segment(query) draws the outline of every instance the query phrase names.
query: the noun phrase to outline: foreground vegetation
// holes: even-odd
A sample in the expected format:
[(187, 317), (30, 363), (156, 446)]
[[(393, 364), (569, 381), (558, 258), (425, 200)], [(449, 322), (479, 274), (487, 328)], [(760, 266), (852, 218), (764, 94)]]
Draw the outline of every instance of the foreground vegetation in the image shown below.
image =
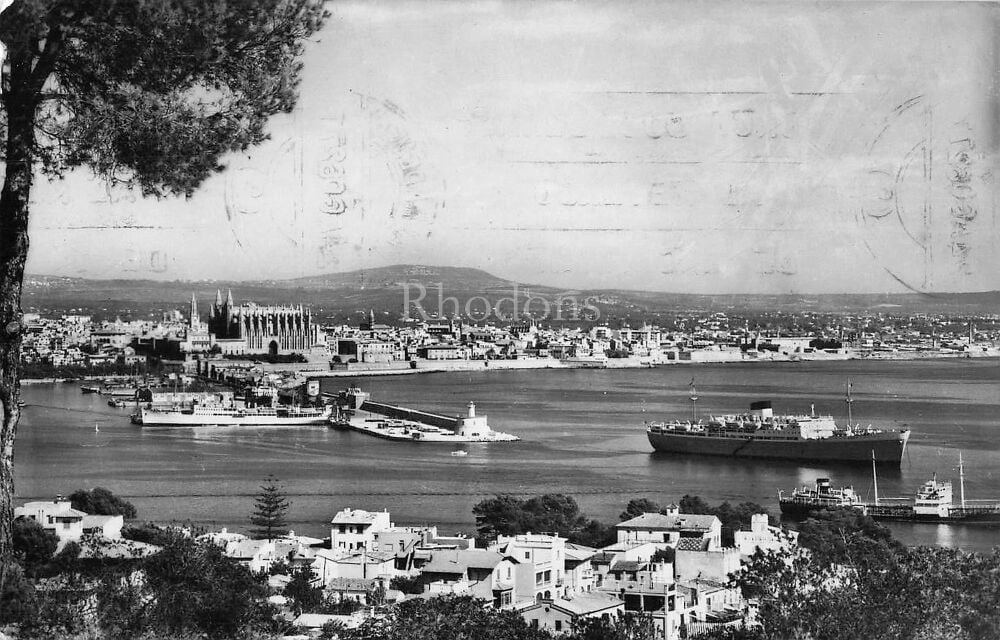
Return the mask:
[[(799, 526), (800, 553), (790, 558), (758, 553), (732, 581), (755, 606), (757, 626), (719, 629), (701, 637), (711, 640), (768, 640), (865, 638), (895, 640), (993, 640), (1000, 635), (1000, 552), (981, 554), (929, 547), (907, 548), (895, 541), (887, 528), (852, 511), (821, 511)], [(0, 631), (21, 639), (59, 638), (121, 640), (136, 638), (264, 640), (278, 637), (292, 630), (278, 608), (268, 602), (267, 575), (254, 575), (216, 547), (152, 525), (129, 525), (126, 536), (159, 544), (163, 549), (154, 556), (129, 561), (81, 558), (80, 546), (70, 542), (57, 554), (55, 537), (29, 519), (15, 522), (16, 562), (0, 566)], [(350, 631), (333, 622), (324, 628), (321, 637), (359, 640), (552, 640), (556, 635), (532, 627), (516, 612), (487, 609), (470, 597), (417, 598), (389, 608), (383, 605), (385, 592), (369, 593), (380, 614)], [(615, 527), (585, 517), (571, 496), (551, 494), (525, 499), (501, 495), (483, 501), (474, 507), (481, 538), (535, 531), (551, 530), (576, 540), (608, 541)], [(330, 600), (313, 582), (312, 569), (279, 563), (272, 570), (292, 577), (284, 591), (288, 613), (350, 613), (358, 606)], [(656, 635), (649, 617), (629, 617), (614, 621), (586, 620), (558, 637), (567, 640), (652, 640)], [(709, 512), (720, 516), (730, 529), (748, 521), (760, 505), (709, 505), (695, 496), (681, 499), (681, 512)], [(135, 515), (132, 506), (101, 488), (73, 493), (74, 503), (97, 511)], [(660, 508), (657, 503), (641, 498), (630, 501), (619, 517), (623, 520)], [(412, 594), (422, 589), (419, 580), (397, 580), (391, 586)]]

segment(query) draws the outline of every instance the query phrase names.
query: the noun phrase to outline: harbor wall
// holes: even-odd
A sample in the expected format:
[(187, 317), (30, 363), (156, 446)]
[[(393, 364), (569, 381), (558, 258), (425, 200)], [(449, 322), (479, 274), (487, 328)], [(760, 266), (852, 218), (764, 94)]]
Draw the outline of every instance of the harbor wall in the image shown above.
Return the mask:
[(409, 420), (439, 427), (455, 430), (458, 425), (458, 418), (434, 414), (418, 410), (375, 402), (367, 401), (360, 407), (362, 411), (367, 411), (395, 419)]

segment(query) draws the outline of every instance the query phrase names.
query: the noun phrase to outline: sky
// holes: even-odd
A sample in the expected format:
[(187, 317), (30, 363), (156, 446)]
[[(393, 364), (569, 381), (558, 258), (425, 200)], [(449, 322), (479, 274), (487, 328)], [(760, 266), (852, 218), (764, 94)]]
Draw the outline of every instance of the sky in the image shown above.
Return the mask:
[(617, 288), (702, 293), (806, 293), (1000, 290), (997, 195), (1000, 5), (956, 2), (558, 2), (434, 0), (407, 2), (331, 2), (331, 18), (307, 46), (299, 104), (293, 114), (272, 118), (269, 143), (227, 159), (227, 171), (211, 179), (190, 199), (145, 200), (136, 193), (109, 189), (82, 170), (54, 183), (35, 182), (29, 273), (103, 278), (206, 279), (278, 279), (407, 263), (479, 268), (521, 282), (569, 288)]

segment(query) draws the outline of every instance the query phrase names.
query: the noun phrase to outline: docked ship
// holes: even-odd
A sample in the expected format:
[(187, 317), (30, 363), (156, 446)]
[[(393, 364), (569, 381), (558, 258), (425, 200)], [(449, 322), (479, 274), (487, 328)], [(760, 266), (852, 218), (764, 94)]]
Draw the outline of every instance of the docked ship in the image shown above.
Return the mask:
[(648, 440), (656, 451), (677, 454), (715, 455), (742, 458), (757, 458), (854, 463), (869, 462), (874, 454), (880, 464), (899, 466), (910, 434), (909, 429), (887, 430), (853, 423), (850, 409), (852, 401), (848, 382), (848, 421), (846, 427), (837, 425), (832, 416), (815, 415), (815, 411), (802, 415), (775, 415), (770, 401), (752, 402), (749, 412), (736, 415), (710, 416), (704, 420), (697, 419), (697, 396), (692, 381), (690, 398), (695, 409), (693, 419), (646, 423)]
[(331, 425), (336, 428), (348, 429), (382, 439), (403, 442), (432, 443), (495, 442), (510, 442), (520, 440), (518, 436), (491, 430), (485, 415), (477, 415), (474, 403), (470, 402), (465, 416), (448, 416), (371, 401), (369, 395), (357, 388), (351, 388), (339, 394), (336, 403), (336, 414), (331, 420)]
[(243, 407), (220, 405), (197, 405), (189, 408), (180, 408), (158, 409), (143, 407), (133, 417), (133, 422), (146, 426), (168, 427), (183, 426), (293, 426), (326, 425), (332, 413), (331, 407), (260, 406), (256, 407)]
[(919, 487), (912, 498), (879, 498), (876, 485), (875, 502), (864, 504), (864, 510), (872, 519), (964, 524), (979, 524), (1000, 523), (1000, 501), (990, 500), (967, 500), (965, 496), (964, 479), (964, 467), (960, 455), (959, 460), (960, 500), (957, 505), (954, 501), (952, 481), (939, 481), (936, 475)]
[(779, 490), (778, 497), (781, 514), (796, 518), (806, 518), (810, 512), (826, 509), (850, 508), (864, 511), (864, 503), (851, 487), (845, 487), (837, 489), (832, 487), (828, 478), (818, 478), (813, 487), (805, 486), (795, 489), (789, 495)]

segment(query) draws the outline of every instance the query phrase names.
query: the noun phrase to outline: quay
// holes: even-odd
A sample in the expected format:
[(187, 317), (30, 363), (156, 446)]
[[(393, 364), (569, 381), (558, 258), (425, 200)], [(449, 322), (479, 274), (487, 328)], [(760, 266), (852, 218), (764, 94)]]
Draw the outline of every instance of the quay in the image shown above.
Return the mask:
[(338, 428), (345, 428), (383, 439), (397, 441), (420, 442), (511, 442), (521, 439), (513, 435), (494, 431), (489, 427), (486, 415), (477, 415), (474, 403), (470, 402), (466, 416), (449, 416), (383, 403), (371, 401), (369, 394), (357, 388), (352, 388), (337, 394), (324, 394), (324, 398), (332, 400), (337, 411), (331, 425)]

